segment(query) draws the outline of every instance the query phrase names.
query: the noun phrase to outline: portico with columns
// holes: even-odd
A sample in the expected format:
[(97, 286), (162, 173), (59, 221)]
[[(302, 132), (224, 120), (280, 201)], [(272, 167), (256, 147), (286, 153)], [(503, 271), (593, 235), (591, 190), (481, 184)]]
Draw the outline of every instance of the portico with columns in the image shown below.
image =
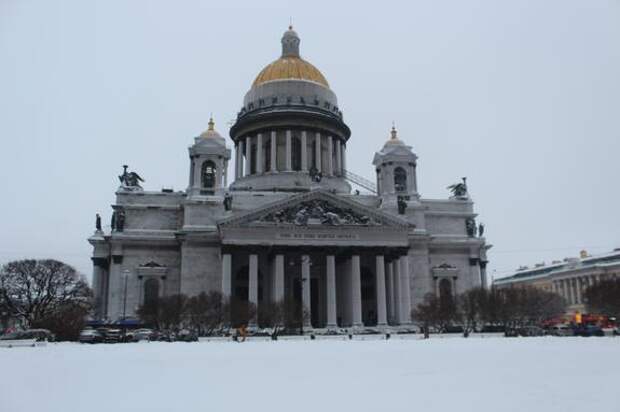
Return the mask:
[[(409, 223), (393, 216), (374, 211), (338, 198), (329, 192), (320, 190), (293, 197), (261, 209), (220, 222), (222, 273), (222, 292), (225, 297), (250, 302), (258, 306), (268, 302), (275, 303), (289, 299), (302, 305), (306, 312), (304, 328), (326, 328), (400, 325), (409, 326), (411, 309), (409, 255)], [(347, 209), (348, 220), (325, 222), (325, 215)], [(300, 231), (299, 212), (308, 209), (308, 219)], [(292, 220), (280, 219), (279, 216), (295, 216)], [(394, 272), (399, 277), (394, 288)], [(388, 317), (389, 312), (398, 315)]]

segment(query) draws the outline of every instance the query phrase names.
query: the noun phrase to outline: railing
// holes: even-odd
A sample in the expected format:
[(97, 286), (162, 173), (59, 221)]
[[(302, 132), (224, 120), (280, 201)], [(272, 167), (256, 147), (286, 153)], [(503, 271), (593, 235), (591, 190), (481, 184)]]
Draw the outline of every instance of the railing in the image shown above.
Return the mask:
[(369, 180), (363, 177), (351, 172), (347, 170), (343, 170), (342, 176), (349, 181), (375, 194), (377, 193), (377, 189), (376, 184)]

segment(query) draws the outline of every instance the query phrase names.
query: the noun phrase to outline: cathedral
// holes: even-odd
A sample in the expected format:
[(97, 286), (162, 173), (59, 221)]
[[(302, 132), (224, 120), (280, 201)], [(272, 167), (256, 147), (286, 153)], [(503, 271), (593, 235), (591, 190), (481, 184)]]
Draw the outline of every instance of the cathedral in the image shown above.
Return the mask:
[(141, 188), (139, 174), (124, 169), (116, 195), (110, 232), (101, 230), (100, 221), (89, 241), (93, 248), (93, 287), (96, 299), (96, 317), (112, 321), (136, 316), (136, 310), (149, 299), (176, 294), (194, 296), (203, 292), (220, 291), (225, 297), (255, 304), (259, 309), (262, 304), (293, 299), (305, 309), (304, 330), (327, 331), (337, 328), (411, 328), (411, 310), (429, 294), (457, 294), (473, 287), (486, 286), (487, 245), (483, 236), (483, 227), (478, 225), (465, 180), (452, 186), (450, 196), (444, 199), (426, 199), (420, 196), (417, 181), (417, 156), (393, 127), (383, 146), (378, 148), (372, 161), (377, 181), (372, 182), (347, 170), (347, 147), (356, 141), (344, 119), (335, 94), (322, 72), (300, 56), (300, 37), (290, 26), (281, 39), (282, 56), (267, 66), (255, 77), (226, 139), (217, 132), (213, 119), (189, 148), (188, 183), (186, 191), (148, 191)]

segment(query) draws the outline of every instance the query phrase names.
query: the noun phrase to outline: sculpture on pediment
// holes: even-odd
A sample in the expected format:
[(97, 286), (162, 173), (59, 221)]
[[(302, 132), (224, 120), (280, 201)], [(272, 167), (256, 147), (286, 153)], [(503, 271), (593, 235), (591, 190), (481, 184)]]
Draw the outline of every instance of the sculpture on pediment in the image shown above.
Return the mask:
[(138, 173), (134, 172), (127, 172), (128, 165), (123, 165), (123, 170), (124, 168), (123, 174), (118, 176), (120, 182), (123, 189), (132, 190), (141, 190), (142, 188), (138, 182), (144, 182), (144, 179), (141, 178)]
[(359, 213), (350, 208), (344, 208), (333, 205), (323, 200), (314, 200), (300, 203), (296, 205), (273, 212), (261, 218), (259, 221), (280, 224), (293, 224), (302, 226), (315, 224), (320, 225), (374, 225), (379, 224), (368, 216)]
[(306, 208), (300, 208), (295, 215), (295, 218), (294, 223), (297, 225), (306, 225), (308, 221), (309, 215), (309, 214)]
[(452, 196), (456, 198), (467, 198), (468, 196), (468, 191), (466, 181), (467, 177), (463, 177), (461, 183), (451, 184), (453, 185), (448, 186), (448, 189), (452, 192)]

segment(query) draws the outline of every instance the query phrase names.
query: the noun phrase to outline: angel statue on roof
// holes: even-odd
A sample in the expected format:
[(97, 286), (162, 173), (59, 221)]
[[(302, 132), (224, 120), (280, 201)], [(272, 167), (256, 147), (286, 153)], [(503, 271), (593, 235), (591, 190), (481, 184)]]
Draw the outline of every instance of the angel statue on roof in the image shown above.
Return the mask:
[(128, 165), (123, 165), (123, 170), (124, 168), (123, 174), (118, 176), (119, 180), (121, 183), (122, 188), (130, 190), (141, 190), (142, 188), (138, 182), (144, 182), (144, 179), (141, 178), (138, 173), (134, 172), (127, 172)]
[(468, 196), (468, 191), (466, 181), (467, 177), (462, 177), (462, 182), (453, 184), (446, 188), (452, 192), (452, 196), (458, 198), (467, 198)]

